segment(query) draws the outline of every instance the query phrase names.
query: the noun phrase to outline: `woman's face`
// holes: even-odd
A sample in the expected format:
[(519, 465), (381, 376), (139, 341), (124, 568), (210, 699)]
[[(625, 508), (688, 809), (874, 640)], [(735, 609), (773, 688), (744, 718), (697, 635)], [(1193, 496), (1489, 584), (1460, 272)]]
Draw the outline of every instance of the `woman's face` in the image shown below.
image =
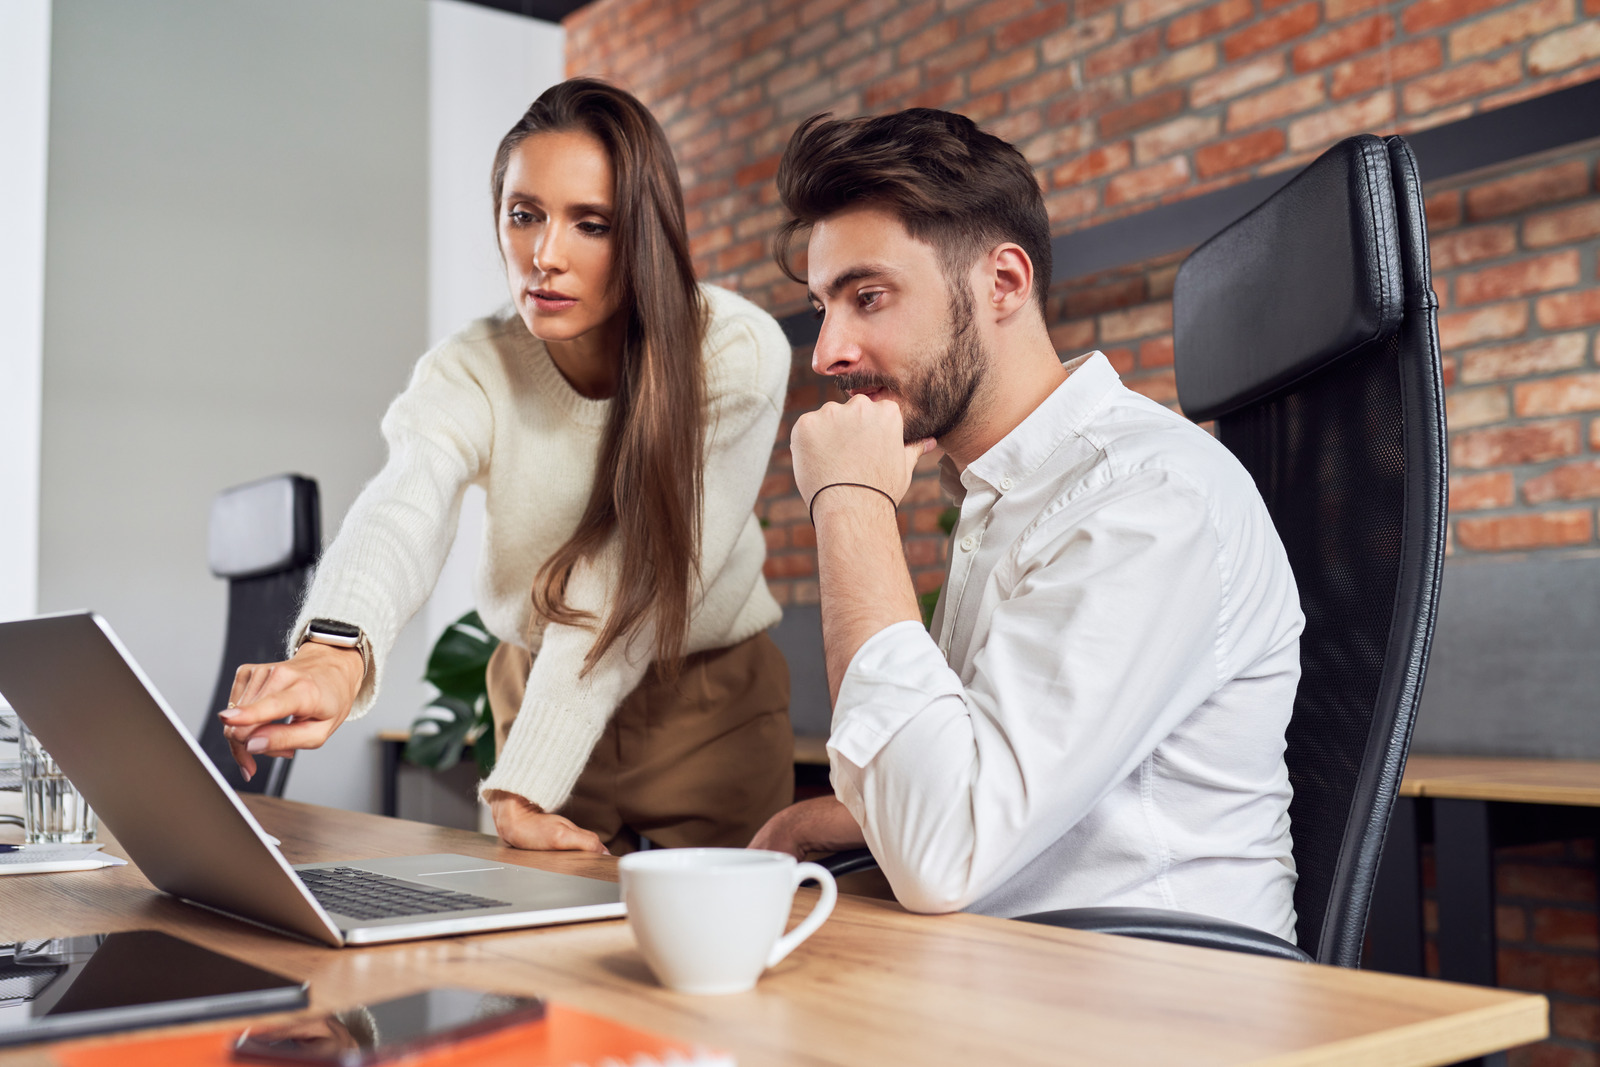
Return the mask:
[(586, 131), (537, 132), (523, 140), (510, 155), (498, 212), (499, 241), (511, 295), (528, 330), (544, 342), (572, 341), (607, 323), (617, 313), (618, 299), (611, 283), (615, 243), (613, 236), (613, 170), (602, 143)]

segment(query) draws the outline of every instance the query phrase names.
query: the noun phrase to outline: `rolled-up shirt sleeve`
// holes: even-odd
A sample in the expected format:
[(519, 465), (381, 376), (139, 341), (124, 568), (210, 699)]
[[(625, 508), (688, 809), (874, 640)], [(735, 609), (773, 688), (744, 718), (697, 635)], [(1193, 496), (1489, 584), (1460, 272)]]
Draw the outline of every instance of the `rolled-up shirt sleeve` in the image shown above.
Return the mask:
[(1003, 883), (1084, 818), (1110, 790), (1128, 777), (1219, 683), (1218, 631), (1225, 600), (1216, 528), (1203, 497), (1182, 478), (1160, 470), (1131, 474), (1067, 503), (1023, 538), (990, 579), (1000, 590), (965, 682), (948, 664), (938, 645), (917, 623), (897, 623), (875, 634), (858, 649), (841, 683), (829, 745), (834, 791), (856, 819), (900, 902), (912, 911), (941, 912), (965, 909)]

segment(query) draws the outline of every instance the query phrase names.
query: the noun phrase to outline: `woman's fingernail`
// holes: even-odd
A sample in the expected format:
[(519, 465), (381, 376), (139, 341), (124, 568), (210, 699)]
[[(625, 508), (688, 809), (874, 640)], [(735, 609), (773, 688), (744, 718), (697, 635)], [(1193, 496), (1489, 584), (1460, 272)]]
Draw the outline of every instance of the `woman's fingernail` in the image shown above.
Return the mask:
[(241, 772), (245, 782), (249, 782), (253, 776), (251, 771), (241, 767)]
[(252, 754), (258, 754), (264, 752), (268, 746), (267, 738), (257, 736), (250, 739), (246, 744), (246, 750)]

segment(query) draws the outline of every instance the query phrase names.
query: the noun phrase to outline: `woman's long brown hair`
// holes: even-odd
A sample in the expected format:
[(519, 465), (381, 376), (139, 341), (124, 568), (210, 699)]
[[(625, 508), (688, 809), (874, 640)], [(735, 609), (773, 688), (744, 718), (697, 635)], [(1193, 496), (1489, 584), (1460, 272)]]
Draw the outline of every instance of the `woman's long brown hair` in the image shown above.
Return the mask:
[(562, 82), (543, 93), (501, 141), (494, 160), (492, 188), (497, 224), (505, 176), (512, 151), (534, 133), (582, 130), (599, 139), (607, 152), (614, 172), (612, 278), (626, 322), (619, 375), (590, 496), (576, 531), (543, 565), (531, 591), (535, 610), (554, 623), (592, 625), (594, 614), (571, 607), (565, 599), (569, 578), (579, 562), (594, 557), (613, 534), (621, 539), (621, 571), (612, 604), (585, 661), (585, 674), (613, 644), (654, 618), (656, 669), (668, 677), (677, 673), (687, 635), (691, 596), (698, 577), (706, 407), (702, 351), (709, 311), (693, 275), (681, 189), (671, 149), (660, 126), (641, 103), (625, 91), (596, 80), (578, 78)]

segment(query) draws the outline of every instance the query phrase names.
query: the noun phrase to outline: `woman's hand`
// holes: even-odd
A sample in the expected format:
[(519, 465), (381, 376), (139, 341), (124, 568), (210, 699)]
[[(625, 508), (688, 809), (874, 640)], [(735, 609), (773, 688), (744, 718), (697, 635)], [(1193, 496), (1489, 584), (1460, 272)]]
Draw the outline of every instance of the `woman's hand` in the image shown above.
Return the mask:
[(255, 756), (292, 756), (295, 750), (320, 748), (348, 716), (363, 679), (364, 665), (360, 651), (307, 641), (289, 661), (267, 664), (245, 664), (237, 670), (228, 708), (219, 712), (233, 755), (247, 781), (256, 773)]
[(484, 796), (489, 804), (498, 835), (506, 844), (519, 849), (543, 851), (585, 851), (608, 855), (608, 851), (595, 833), (581, 828), (562, 816), (545, 812), (519, 795), (499, 790), (490, 790)]
[(844, 805), (834, 795), (810, 799), (792, 805), (773, 815), (749, 843), (749, 848), (787, 852), (800, 859), (813, 852), (829, 852), (866, 847), (866, 842), (861, 829)]

